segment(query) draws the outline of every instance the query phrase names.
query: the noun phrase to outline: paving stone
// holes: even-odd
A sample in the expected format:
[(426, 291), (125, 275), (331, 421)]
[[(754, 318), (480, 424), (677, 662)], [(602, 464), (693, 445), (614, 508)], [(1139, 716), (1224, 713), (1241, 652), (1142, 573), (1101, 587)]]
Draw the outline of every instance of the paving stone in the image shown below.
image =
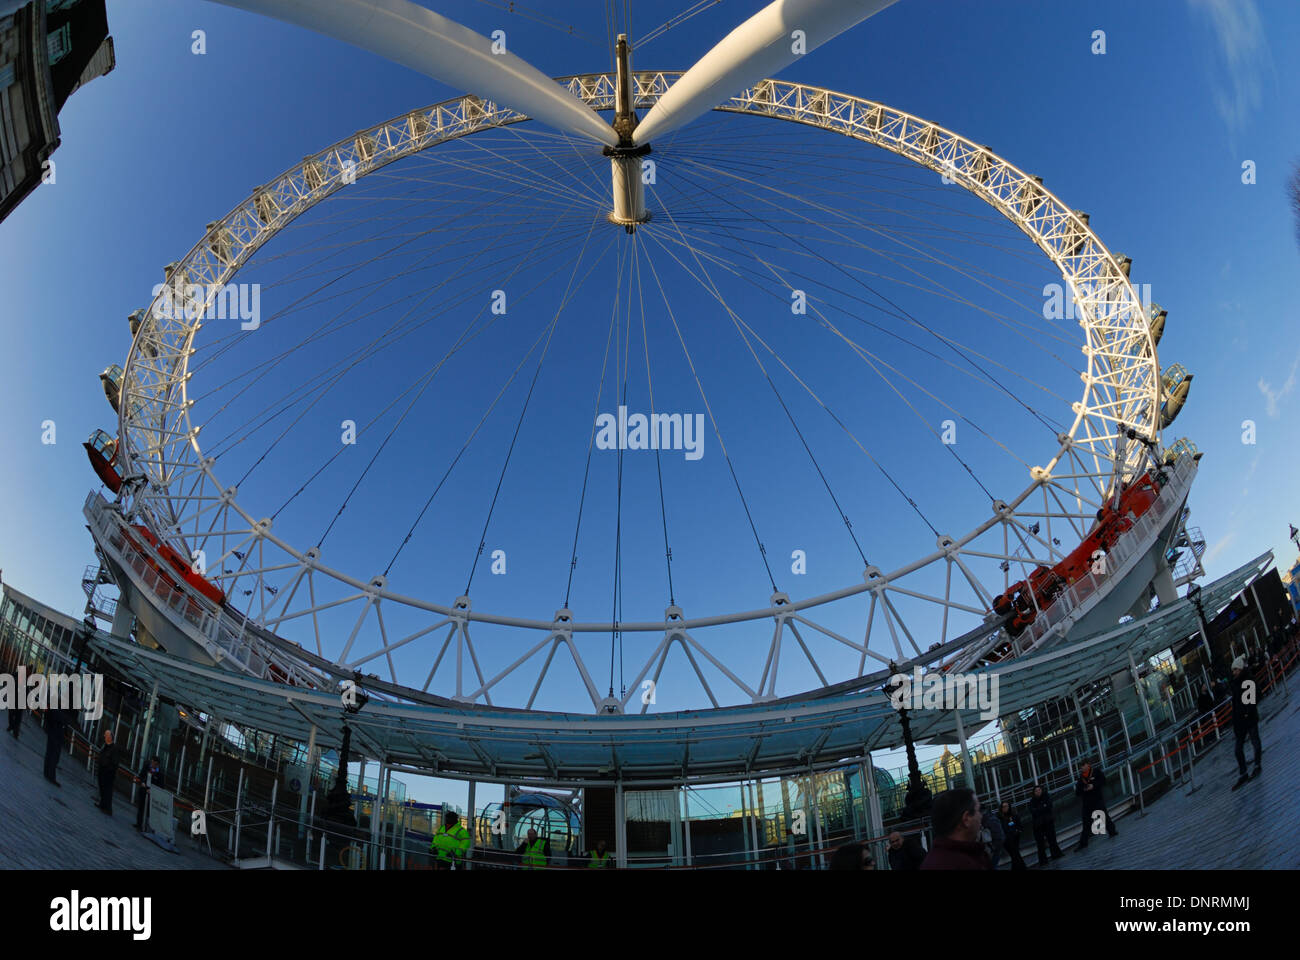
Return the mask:
[(23, 721), (20, 741), (0, 729), (0, 853), (0, 869), (64, 869), (87, 870), (128, 869), (167, 870), (230, 869), (192, 846), (188, 836), (177, 836), (178, 853), (167, 852), (135, 830), (136, 809), (122, 794), (115, 795), (113, 816), (107, 816), (92, 804), (98, 790), (82, 760), (63, 754), (56, 776), (61, 786), (56, 787), (43, 778), (45, 733), (29, 715)]
[[(1300, 793), (1300, 757), (1292, 746), (1300, 741), (1300, 694), (1289, 699), (1261, 703), (1262, 774), (1235, 791), (1231, 789), (1238, 777), (1231, 727), (1224, 728), (1224, 738), (1205, 753), (1194, 766), (1193, 784), (1185, 783), (1155, 800), (1144, 812), (1133, 811), (1116, 819), (1118, 838), (1094, 837), (1082, 853), (1072, 850), (1078, 840), (1061, 841), (1069, 855), (1044, 869), (1127, 870), (1168, 869), (1175, 870), (1300, 869), (1300, 832), (1295, 831), (1296, 798)], [(1253, 769), (1253, 746), (1248, 742), (1245, 748), (1249, 769)], [(1033, 850), (1032, 836), (1024, 844)]]

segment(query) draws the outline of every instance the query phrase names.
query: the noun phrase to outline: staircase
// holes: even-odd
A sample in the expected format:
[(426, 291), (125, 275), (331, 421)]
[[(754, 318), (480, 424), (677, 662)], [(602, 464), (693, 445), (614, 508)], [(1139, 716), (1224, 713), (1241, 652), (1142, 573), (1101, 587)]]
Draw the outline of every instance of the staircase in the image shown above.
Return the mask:
[(102, 621), (111, 625), (115, 616), (118, 599), (106, 596), (102, 588), (106, 585), (115, 585), (106, 567), (99, 563), (86, 566), (81, 580), (83, 591), (87, 597), (85, 613), (96, 621)]

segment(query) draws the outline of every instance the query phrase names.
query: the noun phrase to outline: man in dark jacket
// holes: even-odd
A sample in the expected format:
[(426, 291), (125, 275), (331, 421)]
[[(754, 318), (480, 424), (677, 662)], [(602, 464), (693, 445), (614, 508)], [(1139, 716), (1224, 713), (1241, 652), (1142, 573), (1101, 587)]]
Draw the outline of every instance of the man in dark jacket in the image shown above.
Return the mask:
[(20, 730), (23, 713), (23, 710), (16, 707), (12, 707), (8, 710), (7, 727), (8, 732), (17, 740), (20, 736)]
[(940, 793), (933, 802), (931, 818), (936, 838), (932, 848), (921, 865), (921, 870), (991, 870), (992, 866), (988, 854), (980, 840), (982, 821), (980, 802), (972, 789), (958, 788)]
[(1106, 778), (1103, 770), (1099, 767), (1095, 767), (1089, 762), (1084, 762), (1080, 769), (1080, 775), (1075, 785), (1075, 792), (1080, 797), (1082, 830), (1077, 850), (1084, 849), (1095, 829), (1100, 834), (1102, 823), (1108, 836), (1117, 837), (1118, 833), (1106, 807), (1104, 793)]
[(1197, 737), (1204, 735), (1211, 727), (1212, 718), (1208, 716), (1214, 710), (1215, 700), (1213, 690), (1208, 680), (1200, 691), (1197, 701), (1197, 711), (1198, 719), (1194, 727), (1194, 732)]
[(1216, 705), (1230, 698), (1230, 691), (1227, 685), (1221, 677), (1214, 682), (1213, 692)]
[(888, 857), (891, 870), (908, 871), (914, 871), (919, 869), (926, 855), (917, 837), (913, 835), (906, 838), (898, 831), (892, 831), (888, 837)]
[(136, 800), (137, 808), (137, 817), (136, 830), (144, 831), (149, 790), (149, 786), (165, 789), (159, 761), (157, 757), (153, 757), (143, 765), (138, 775), (139, 783)]
[(1012, 806), (1009, 800), (1004, 799), (1000, 802), (997, 815), (1003, 828), (1004, 834), (1004, 848), (1011, 860), (1011, 867), (1012, 871), (1028, 869), (1020, 852), (1021, 839), (1023, 830), (1020, 815)]
[(1063, 854), (1058, 844), (1054, 820), (1054, 810), (1052, 801), (1043, 784), (1035, 784), (1029, 803), (1030, 814), (1038, 852), (1038, 861), (1040, 866), (1046, 864), (1049, 858), (1049, 849), (1051, 859), (1059, 859)]
[[(1257, 688), (1244, 657), (1239, 656), (1232, 662), (1232, 719), (1235, 737), (1235, 755), (1239, 769), (1239, 779), (1231, 789), (1235, 790), (1261, 772), (1261, 746), (1258, 727)], [(1248, 775), (1244, 748), (1247, 737), (1251, 740), (1254, 750), (1254, 772)]]
[(45, 730), (47, 738), (44, 767), (44, 777), (56, 786), (61, 786), (56, 778), (56, 774), (59, 758), (65, 745), (65, 739), (64, 734), (67, 723), (67, 711), (56, 707), (51, 707), (45, 711)]
[(1216, 701), (1212, 687), (1208, 681), (1204, 685), (1198, 697), (1197, 706), (1198, 714), (1204, 715), (1213, 710)]
[(98, 775), (99, 797), (96, 804), (105, 814), (112, 815), (113, 790), (117, 770), (120, 764), (120, 755), (111, 731), (104, 730), (104, 744), (100, 749), (98, 759)]

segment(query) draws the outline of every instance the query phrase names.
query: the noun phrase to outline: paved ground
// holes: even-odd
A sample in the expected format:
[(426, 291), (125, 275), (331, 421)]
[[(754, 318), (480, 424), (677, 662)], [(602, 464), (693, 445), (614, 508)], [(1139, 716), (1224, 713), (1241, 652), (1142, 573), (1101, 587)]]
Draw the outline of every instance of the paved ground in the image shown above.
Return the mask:
[[(1185, 784), (1159, 798), (1143, 813), (1136, 812), (1116, 819), (1117, 838), (1092, 838), (1085, 852), (1073, 852), (1074, 842), (1062, 845), (1067, 855), (1046, 868), (1101, 870), (1191, 869), (1202, 870), (1300, 868), (1300, 803), (1300, 694), (1293, 678), (1291, 700), (1261, 704), (1262, 774), (1236, 791), (1231, 790), (1238, 776), (1230, 727), (1222, 740), (1194, 768), (1194, 790)], [(1253, 745), (1246, 743), (1246, 757), (1253, 770)], [(1033, 851), (1031, 836), (1023, 846)]]
[(43, 779), (44, 731), (29, 715), (23, 722), (21, 739), (17, 741), (0, 726), (0, 869), (227, 869), (223, 864), (191, 849), (188, 837), (178, 837), (179, 854), (167, 852), (134, 830), (136, 809), (120, 794), (115, 797), (113, 817), (101, 813), (91, 802), (97, 790), (85, 768), (85, 760), (62, 755), (57, 775), (61, 788)]

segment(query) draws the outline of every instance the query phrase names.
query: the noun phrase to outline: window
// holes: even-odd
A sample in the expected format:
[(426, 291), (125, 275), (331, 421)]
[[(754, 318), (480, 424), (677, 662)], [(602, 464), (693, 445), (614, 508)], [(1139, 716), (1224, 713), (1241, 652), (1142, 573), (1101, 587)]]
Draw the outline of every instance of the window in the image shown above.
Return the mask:
[(15, 78), (14, 65), (10, 63), (0, 67), (0, 93), (13, 84)]
[(71, 51), (70, 26), (65, 24), (57, 30), (49, 34), (47, 38), (47, 46), (48, 58), (52, 67)]

